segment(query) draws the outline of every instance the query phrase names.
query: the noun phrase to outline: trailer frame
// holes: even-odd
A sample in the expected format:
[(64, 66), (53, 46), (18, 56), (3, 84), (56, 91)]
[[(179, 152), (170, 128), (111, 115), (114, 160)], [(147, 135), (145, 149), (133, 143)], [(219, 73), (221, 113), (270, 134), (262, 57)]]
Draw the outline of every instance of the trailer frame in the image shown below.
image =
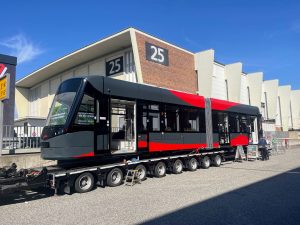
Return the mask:
[(187, 154), (180, 154), (176, 155), (145, 159), (140, 160), (135, 158), (125, 161), (111, 164), (81, 167), (77, 167), (68, 169), (60, 168), (53, 166), (29, 169), (27, 173), (19, 177), (0, 178), (0, 195), (3, 195), (23, 190), (30, 190), (38, 188), (50, 188), (55, 190), (55, 194), (65, 193), (70, 195), (73, 191), (75, 179), (83, 173), (91, 173), (94, 177), (96, 181), (93, 188), (99, 186), (104, 188), (107, 184), (107, 175), (113, 168), (120, 168), (125, 175), (128, 169), (135, 168), (137, 165), (142, 164), (147, 168), (147, 175), (155, 176), (154, 167), (159, 162), (164, 162), (168, 172), (172, 172), (173, 163), (178, 159), (182, 160), (185, 169), (187, 169), (187, 162), (192, 158), (196, 158), (198, 163), (198, 169), (201, 165), (201, 161), (206, 155), (212, 160), (218, 154), (224, 162), (226, 157), (224, 156), (225, 150), (215, 150), (208, 152), (199, 152), (199, 150), (194, 150)]

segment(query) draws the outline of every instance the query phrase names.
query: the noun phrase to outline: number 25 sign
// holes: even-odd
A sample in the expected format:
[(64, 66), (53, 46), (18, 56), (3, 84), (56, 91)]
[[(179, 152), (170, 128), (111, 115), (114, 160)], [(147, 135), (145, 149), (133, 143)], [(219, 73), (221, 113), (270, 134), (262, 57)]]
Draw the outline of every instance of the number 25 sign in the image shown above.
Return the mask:
[(153, 62), (161, 64), (167, 66), (169, 65), (168, 50), (164, 48), (160, 47), (150, 43), (146, 42), (145, 44), (146, 52), (146, 59)]
[(123, 66), (123, 56), (120, 56), (120, 57), (112, 59), (112, 60), (106, 62), (106, 75), (108, 76), (116, 74), (124, 71)]

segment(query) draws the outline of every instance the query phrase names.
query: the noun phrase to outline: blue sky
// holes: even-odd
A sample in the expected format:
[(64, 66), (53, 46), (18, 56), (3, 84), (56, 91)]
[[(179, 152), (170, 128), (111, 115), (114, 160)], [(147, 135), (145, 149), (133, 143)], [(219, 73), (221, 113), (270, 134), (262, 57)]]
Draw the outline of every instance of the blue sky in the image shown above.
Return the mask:
[(195, 52), (212, 48), (215, 49), (215, 59), (226, 64), (239, 61), (243, 63), (243, 71), (247, 73), (259, 71), (264, 72), (264, 79), (280, 79), (280, 85), (291, 84), (293, 89), (300, 89), (300, 1), (259, 1), (255, 0), (247, 1), (234, 1), (230, 0), (222, 1), (157, 0), (147, 1), (101, 1), (91, 0), (79, 1), (56, 0), (46, 1), (34, 0), (30, 1), (18, 0), (2, 2), (1, 18), (2, 24), (0, 34), (0, 53), (5, 54), (19, 55), (19, 64), (17, 70), (17, 80), (46, 64), (79, 48), (129, 27), (134, 27), (191, 51)]

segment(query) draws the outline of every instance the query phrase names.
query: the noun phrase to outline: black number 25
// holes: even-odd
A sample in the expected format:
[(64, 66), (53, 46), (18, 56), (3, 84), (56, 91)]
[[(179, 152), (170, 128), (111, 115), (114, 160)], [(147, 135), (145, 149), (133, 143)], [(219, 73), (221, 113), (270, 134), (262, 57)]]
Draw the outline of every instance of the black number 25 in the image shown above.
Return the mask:
[(124, 71), (123, 68), (123, 56), (116, 58), (112, 60), (106, 62), (106, 75), (108, 76), (116, 74)]

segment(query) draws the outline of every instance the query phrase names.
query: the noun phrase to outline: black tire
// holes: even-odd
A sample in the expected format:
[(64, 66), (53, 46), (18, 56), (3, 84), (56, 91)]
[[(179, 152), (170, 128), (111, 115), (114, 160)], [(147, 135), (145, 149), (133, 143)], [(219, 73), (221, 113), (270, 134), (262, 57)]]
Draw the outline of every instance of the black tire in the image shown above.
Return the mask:
[(121, 185), (121, 184), (123, 180), (123, 174), (122, 170), (118, 168), (115, 168), (113, 169), (108, 173), (107, 178), (107, 185), (111, 187), (115, 187)]
[(138, 170), (138, 176), (139, 180), (143, 181), (144, 180), (145, 180), (147, 175), (147, 171), (146, 167), (142, 164), (140, 164), (136, 166), (135, 170)]
[(207, 156), (206, 156), (202, 158), (201, 161), (201, 167), (204, 169), (208, 169), (210, 167), (211, 161), (209, 157)]
[(216, 155), (215, 157), (214, 155), (213, 161), (213, 165), (216, 167), (220, 167), (222, 162), (222, 159), (220, 155)]
[(94, 186), (94, 177), (91, 173), (87, 172), (86, 172), (84, 173), (83, 173), (76, 178), (74, 185), (75, 191), (79, 193), (84, 193), (88, 192), (92, 190)]
[(190, 171), (196, 171), (198, 168), (198, 162), (196, 158), (190, 158), (187, 163), (187, 169)]
[(162, 177), (166, 175), (166, 164), (163, 162), (159, 162), (155, 165), (154, 172), (155, 177), (159, 177), (158, 178)]
[(176, 159), (178, 160), (175, 160), (172, 166), (172, 171), (174, 174), (178, 174), (182, 173), (183, 169), (183, 164), (181, 160), (180, 159)]

